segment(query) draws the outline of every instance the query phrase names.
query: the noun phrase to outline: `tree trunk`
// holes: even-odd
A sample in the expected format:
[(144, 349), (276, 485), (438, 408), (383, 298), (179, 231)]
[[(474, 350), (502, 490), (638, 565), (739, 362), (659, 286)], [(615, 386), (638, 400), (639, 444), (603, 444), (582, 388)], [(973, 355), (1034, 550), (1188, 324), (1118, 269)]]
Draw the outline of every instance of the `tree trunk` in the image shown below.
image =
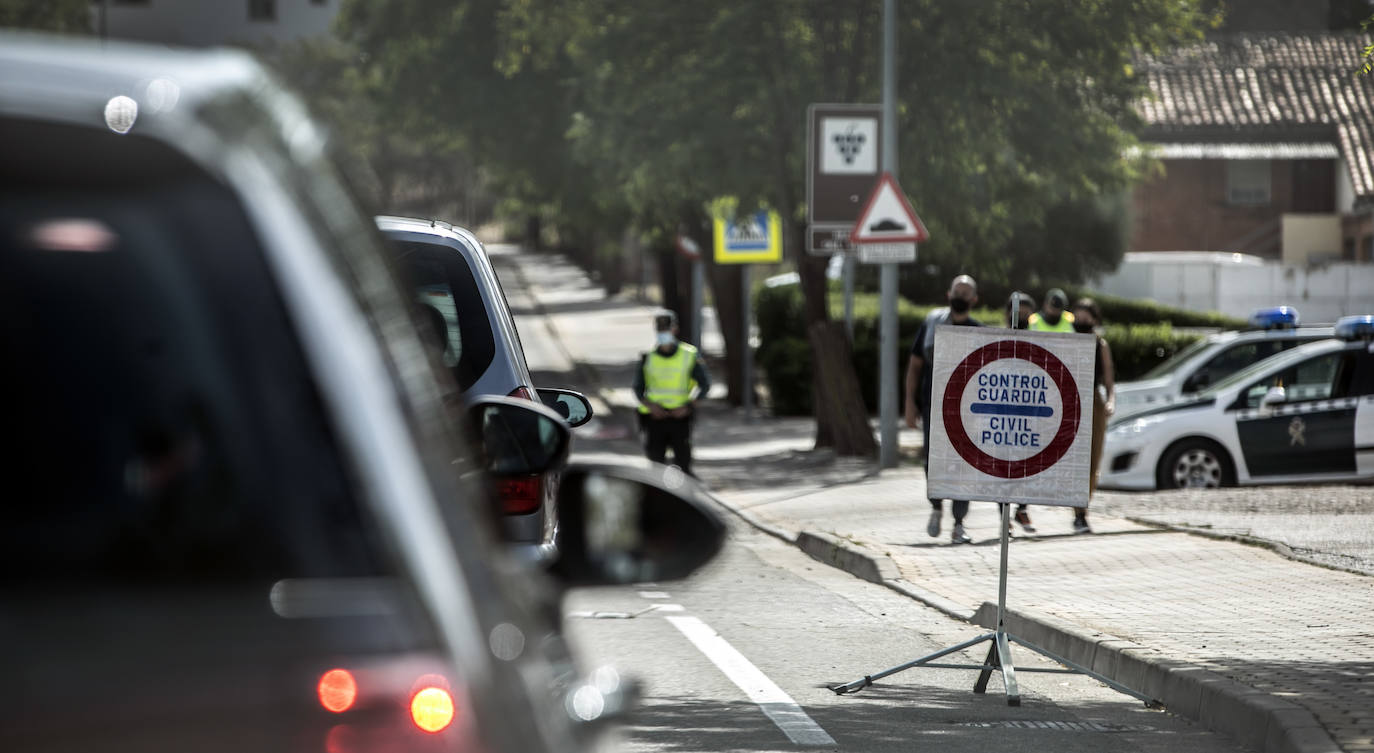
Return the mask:
[(850, 345), (842, 326), (830, 322), (825, 258), (806, 254), (803, 249), (805, 225), (793, 223), (793, 248), (798, 249), (797, 258), (813, 362), (813, 389), (817, 424), (816, 447), (832, 447), (839, 456), (872, 456), (876, 448), (852, 359)]
[[(829, 439), (837, 454), (851, 456), (875, 456), (877, 448), (862, 402), (857, 378), (852, 362), (850, 344), (841, 322), (812, 322), (808, 328), (808, 337), (812, 348), (814, 368), (813, 388), (817, 396), (849, 396), (858, 400), (840, 399), (817, 399), (817, 409), (825, 412), (824, 418), (818, 414), (818, 436), (821, 423), (829, 426)], [(858, 402), (858, 412), (853, 411), (852, 402)]]

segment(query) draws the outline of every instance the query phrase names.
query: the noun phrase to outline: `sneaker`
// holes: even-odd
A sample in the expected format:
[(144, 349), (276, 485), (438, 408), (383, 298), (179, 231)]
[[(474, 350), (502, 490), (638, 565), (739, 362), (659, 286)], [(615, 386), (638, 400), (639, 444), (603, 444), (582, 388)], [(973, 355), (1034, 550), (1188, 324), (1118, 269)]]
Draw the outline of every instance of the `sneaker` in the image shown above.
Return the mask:
[(951, 534), (951, 543), (956, 544), (966, 544), (971, 543), (972, 539), (966, 533), (962, 523), (956, 523)]
[(940, 533), (942, 513), (942, 510), (933, 510), (930, 515), (927, 526), (927, 532), (930, 537), (938, 537)]
[(1015, 512), (1015, 520), (1023, 529), (1027, 533), (1035, 533), (1036, 531), (1027, 512), (1023, 510)]
[(1075, 518), (1073, 525), (1073, 530), (1075, 534), (1088, 534), (1092, 533), (1091, 527), (1085, 518)]

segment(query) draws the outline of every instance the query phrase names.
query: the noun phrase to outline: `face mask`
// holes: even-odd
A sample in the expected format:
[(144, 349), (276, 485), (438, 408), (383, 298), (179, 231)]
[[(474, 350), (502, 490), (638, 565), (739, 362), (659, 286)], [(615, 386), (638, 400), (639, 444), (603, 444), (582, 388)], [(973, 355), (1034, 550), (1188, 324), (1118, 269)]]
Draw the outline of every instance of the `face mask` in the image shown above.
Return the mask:
[(1094, 326), (1085, 322), (1075, 321), (1072, 326), (1075, 331), (1081, 333), (1089, 333), (1093, 332)]
[(1042, 312), (1041, 316), (1042, 320), (1051, 325), (1056, 325), (1060, 320), (1062, 316), (1062, 312), (1050, 313), (1046, 313)]
[(952, 312), (961, 314), (969, 311), (971, 305), (968, 300), (961, 298), (953, 298), (949, 300), (949, 305)]
[(668, 331), (661, 331), (656, 334), (656, 345), (660, 347), (665, 347), (674, 345), (676, 343), (676, 339), (672, 332)]

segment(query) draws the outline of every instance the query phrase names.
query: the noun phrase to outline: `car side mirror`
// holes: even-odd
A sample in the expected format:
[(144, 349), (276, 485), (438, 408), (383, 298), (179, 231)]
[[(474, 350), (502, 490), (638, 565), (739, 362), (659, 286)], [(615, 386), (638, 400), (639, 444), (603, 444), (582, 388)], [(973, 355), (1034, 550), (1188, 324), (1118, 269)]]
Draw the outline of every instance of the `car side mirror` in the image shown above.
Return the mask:
[(559, 550), (550, 570), (565, 586), (611, 585), (642, 582), (658, 582), (684, 578), (715, 556), (723, 544), (726, 527), (712, 507), (708, 493), (694, 480), (675, 468), (657, 465), (572, 464), (562, 473), (558, 496)]
[(1210, 382), (1210, 374), (1205, 371), (1201, 371), (1194, 374), (1187, 379), (1182, 387), (1185, 393), (1199, 391), (1207, 387)]
[(553, 388), (535, 388), (542, 403), (564, 418), (570, 427), (576, 427), (584, 424), (593, 416), (593, 409), (588, 399), (581, 393), (572, 390)]
[(569, 448), (570, 431), (565, 419), (547, 407), (526, 400), (494, 396), (477, 399), (469, 408), (470, 426), (475, 435), (473, 444), (483, 450), (484, 469), (495, 475), (535, 475), (559, 468), (566, 462)]
[(1269, 389), (1260, 401), (1260, 410), (1270, 410), (1275, 405), (1285, 402), (1286, 398), (1286, 392), (1284, 387), (1280, 386), (1274, 386)]

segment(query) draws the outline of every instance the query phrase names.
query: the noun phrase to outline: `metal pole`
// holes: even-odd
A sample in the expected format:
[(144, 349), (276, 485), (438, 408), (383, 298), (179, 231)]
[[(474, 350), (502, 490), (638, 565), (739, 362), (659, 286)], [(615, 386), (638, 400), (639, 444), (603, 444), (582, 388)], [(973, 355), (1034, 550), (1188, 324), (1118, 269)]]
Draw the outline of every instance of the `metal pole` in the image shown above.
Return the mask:
[(753, 357), (751, 345), (751, 329), (752, 309), (750, 273), (750, 265), (744, 264), (740, 266), (741, 271), (742, 321), (743, 337), (741, 350), (742, 356), (742, 404), (746, 422), (752, 422), (753, 400)]
[(855, 273), (856, 259), (851, 253), (845, 253), (843, 259), (843, 265), (844, 315), (846, 332), (852, 347), (854, 327), (853, 300), (855, 282)]
[[(880, 283), (881, 312), (880, 323), (880, 368), (879, 391), (880, 427), (880, 468), (893, 468), (897, 462), (897, 319), (896, 313), (897, 275), (896, 263), (881, 264)], [(882, 104), (882, 169), (896, 178), (898, 171), (897, 144), (895, 118), (895, 0), (883, 0), (884, 23)]]
[(695, 340), (695, 344), (699, 349), (703, 349), (703, 312), (704, 262), (699, 256), (692, 261), (692, 280), (691, 299), (692, 333)]

